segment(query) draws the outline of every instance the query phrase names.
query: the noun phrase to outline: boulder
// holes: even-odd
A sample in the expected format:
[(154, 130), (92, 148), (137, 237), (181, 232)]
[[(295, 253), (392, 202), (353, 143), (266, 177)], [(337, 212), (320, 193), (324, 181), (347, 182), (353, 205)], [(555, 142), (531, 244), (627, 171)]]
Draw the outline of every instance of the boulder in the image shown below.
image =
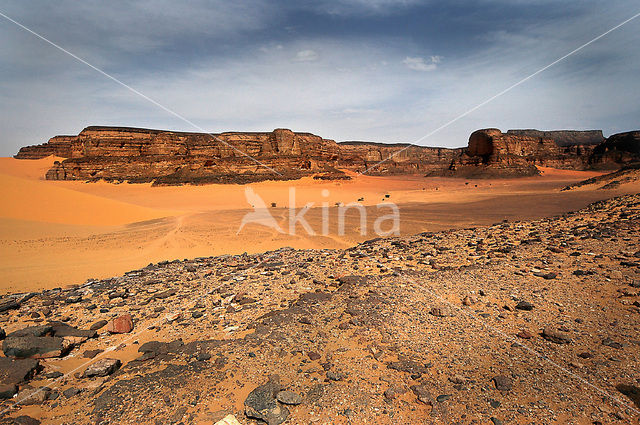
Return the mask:
[(132, 318), (130, 314), (126, 314), (115, 318), (108, 322), (106, 326), (105, 325), (105, 330), (112, 333), (128, 333), (133, 330), (134, 326)]
[(7, 337), (3, 342), (2, 348), (6, 357), (29, 358), (39, 359), (43, 358), (60, 357), (64, 355), (70, 347), (61, 337), (39, 337), (28, 335), (29, 336), (11, 337)]
[(85, 370), (81, 376), (84, 378), (93, 377), (102, 377), (107, 376), (111, 374), (117, 370), (121, 365), (121, 361), (117, 359), (108, 358), (104, 358), (99, 360), (95, 363), (91, 365)]
[(276, 397), (281, 389), (279, 378), (275, 377), (271, 377), (268, 382), (254, 389), (247, 397), (244, 403), (245, 407), (245, 414), (250, 418), (259, 419), (265, 422), (269, 425), (278, 425), (284, 422), (287, 418), (289, 414), (289, 410), (284, 406), (278, 403)]

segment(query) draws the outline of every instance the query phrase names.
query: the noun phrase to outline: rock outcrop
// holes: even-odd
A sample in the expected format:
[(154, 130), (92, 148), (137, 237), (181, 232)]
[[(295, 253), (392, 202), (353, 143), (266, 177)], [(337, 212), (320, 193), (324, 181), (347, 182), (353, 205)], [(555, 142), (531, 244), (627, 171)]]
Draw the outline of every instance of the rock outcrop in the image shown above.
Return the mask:
[(157, 185), (223, 183), (246, 183), (264, 180), (289, 180), (312, 175), (318, 178), (347, 178), (339, 169), (374, 175), (406, 174), (471, 177), (514, 177), (537, 175), (539, 166), (569, 169), (615, 168), (639, 158), (638, 147), (639, 132), (623, 133), (596, 144), (603, 139), (601, 131), (565, 131), (509, 130), (506, 134), (497, 129), (482, 129), (471, 134), (467, 148), (448, 148), (424, 147), (407, 144), (389, 144), (365, 142), (337, 142), (308, 133), (300, 133), (285, 129), (277, 129), (271, 132), (230, 132), (215, 134), (191, 133), (121, 127), (87, 127), (76, 136), (56, 136), (43, 145), (22, 148), (15, 158), (35, 159), (53, 155), (66, 159), (56, 162), (45, 176), (51, 180), (101, 180), (138, 183), (151, 182)]
[(603, 143), (595, 147), (593, 153), (589, 159), (589, 167), (596, 169), (616, 169), (623, 165), (636, 162), (640, 162), (640, 131), (631, 131), (612, 135)]
[[(537, 136), (552, 132), (539, 132), (535, 130), (511, 130), (503, 134), (499, 129), (491, 128), (475, 131), (470, 135), (468, 147), (451, 165), (448, 171), (443, 175), (474, 177), (512, 177), (536, 175), (540, 173), (536, 166), (581, 170), (587, 168), (589, 159), (594, 149), (594, 144), (569, 145), (566, 138), (558, 142), (552, 138)], [(569, 132), (556, 132), (562, 135)]]
[(605, 139), (601, 130), (588, 130), (584, 131), (568, 130), (542, 131), (533, 129), (527, 129), (523, 130), (508, 130), (506, 134), (510, 135), (523, 136), (541, 139), (552, 139), (558, 146), (562, 147), (578, 145), (596, 145), (602, 143)]

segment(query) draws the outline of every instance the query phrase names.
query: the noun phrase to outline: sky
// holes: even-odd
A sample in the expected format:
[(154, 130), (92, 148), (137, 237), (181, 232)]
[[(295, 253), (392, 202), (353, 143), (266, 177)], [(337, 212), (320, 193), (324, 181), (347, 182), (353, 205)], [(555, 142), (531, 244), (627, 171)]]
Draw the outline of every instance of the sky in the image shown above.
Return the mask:
[[(0, 9), (0, 49), (0, 156), (12, 156), (22, 146), (43, 143), (56, 134), (76, 134), (89, 125), (115, 125), (186, 131), (267, 131), (284, 127), (340, 141), (410, 142), (426, 146), (465, 147), (470, 133), (478, 128), (602, 129), (606, 135), (640, 128), (640, 16), (491, 101), (494, 96), (640, 12), (638, 0), (475, 0), (285, 0), (195, 0), (85, 1), (3, 0)], [(135, 93), (5, 18), (10, 18), (144, 95)]]

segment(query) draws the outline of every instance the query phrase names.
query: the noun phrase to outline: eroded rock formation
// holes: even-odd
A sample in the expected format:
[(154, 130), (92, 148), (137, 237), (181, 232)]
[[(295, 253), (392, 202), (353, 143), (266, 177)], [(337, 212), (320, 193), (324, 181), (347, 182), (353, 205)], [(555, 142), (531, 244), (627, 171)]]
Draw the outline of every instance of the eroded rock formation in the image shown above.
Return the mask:
[(363, 142), (337, 142), (308, 133), (299, 133), (286, 129), (277, 129), (271, 132), (229, 132), (217, 134), (191, 133), (120, 127), (87, 127), (76, 136), (56, 136), (44, 144), (22, 148), (15, 158), (35, 159), (53, 155), (66, 158), (58, 162), (45, 174), (49, 180), (96, 180), (142, 182), (161, 184), (245, 183), (269, 179), (288, 180), (310, 175), (342, 177), (339, 170), (366, 172), (372, 175), (405, 174), (475, 177), (512, 177), (537, 175), (539, 166), (570, 169), (613, 168), (639, 159), (638, 147), (640, 132), (617, 134), (595, 146), (596, 141), (603, 139), (601, 131), (565, 131), (509, 130), (506, 134), (497, 129), (482, 129), (471, 134), (468, 147), (455, 149)]

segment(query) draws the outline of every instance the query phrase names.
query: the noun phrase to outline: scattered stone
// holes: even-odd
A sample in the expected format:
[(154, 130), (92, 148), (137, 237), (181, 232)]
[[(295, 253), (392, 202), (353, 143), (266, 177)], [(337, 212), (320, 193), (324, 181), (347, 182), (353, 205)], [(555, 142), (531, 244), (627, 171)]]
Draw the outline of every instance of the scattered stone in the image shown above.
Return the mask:
[(121, 365), (121, 361), (117, 359), (108, 358), (104, 358), (91, 365), (86, 369), (82, 375), (82, 377), (86, 378), (91, 377), (102, 377), (107, 376), (111, 374), (117, 370)]
[(250, 418), (263, 420), (269, 425), (278, 425), (284, 422), (287, 418), (289, 414), (289, 410), (284, 406), (277, 403), (276, 396), (281, 391), (281, 386), (278, 377), (270, 377), (268, 382), (258, 387), (251, 391), (244, 402), (245, 408), (245, 414)]
[(8, 357), (27, 358), (31, 357), (37, 359), (43, 358), (60, 357), (64, 355), (72, 347), (59, 337), (45, 337), (23, 336), (21, 337), (13, 337), (4, 339), (2, 346), (4, 354)]
[(530, 339), (534, 337), (534, 335), (528, 331), (526, 330), (522, 330), (515, 335), (519, 337), (519, 338), (526, 339)]
[(278, 392), (277, 397), (276, 397), (278, 401), (284, 404), (291, 405), (298, 405), (302, 403), (302, 397), (298, 394), (292, 391), (285, 390), (287, 391), (282, 391)]
[(132, 331), (134, 326), (132, 318), (130, 314), (126, 314), (121, 316), (120, 316), (113, 319), (106, 325), (105, 330), (112, 333), (128, 333)]
[(533, 304), (527, 301), (521, 301), (516, 305), (516, 309), (522, 310), (525, 311), (529, 311), (533, 310), (534, 307)]
[(428, 389), (423, 385), (414, 385), (410, 387), (416, 396), (419, 401), (427, 405), (433, 406), (435, 401)]
[(450, 306), (443, 305), (431, 308), (430, 312), (433, 316), (440, 317), (449, 317), (454, 316), (454, 313)]
[(14, 383), (5, 383), (2, 381), (3, 383), (0, 384), (0, 399), (9, 399), (11, 398), (17, 393), (18, 389), (17, 385)]
[(640, 387), (633, 385), (624, 384), (620, 384), (616, 386), (617, 390), (626, 396), (629, 397), (636, 406), (640, 408)]
[(66, 397), (64, 398), (70, 398), (80, 393), (81, 391), (80, 389), (74, 388), (69, 388), (65, 390), (64, 390), (62, 394)]
[(567, 334), (549, 327), (545, 327), (543, 330), (542, 335), (547, 340), (557, 344), (568, 344), (572, 342), (572, 340)]
[(91, 325), (89, 329), (91, 330), (95, 330), (96, 331), (104, 327), (109, 322), (106, 320), (100, 320)]
[(0, 301), (0, 313), (14, 309), (19, 309), (21, 305), (14, 300), (10, 299), (7, 299)]
[(12, 359), (5, 357), (0, 357), (0, 383), (5, 384), (18, 384), (24, 381), (30, 380), (36, 372), (39, 366), (38, 360), (32, 359)]
[(505, 375), (499, 375), (495, 377), (494, 376), (493, 380), (495, 387), (500, 391), (508, 392), (509, 391), (513, 388), (513, 382), (511, 378)]

